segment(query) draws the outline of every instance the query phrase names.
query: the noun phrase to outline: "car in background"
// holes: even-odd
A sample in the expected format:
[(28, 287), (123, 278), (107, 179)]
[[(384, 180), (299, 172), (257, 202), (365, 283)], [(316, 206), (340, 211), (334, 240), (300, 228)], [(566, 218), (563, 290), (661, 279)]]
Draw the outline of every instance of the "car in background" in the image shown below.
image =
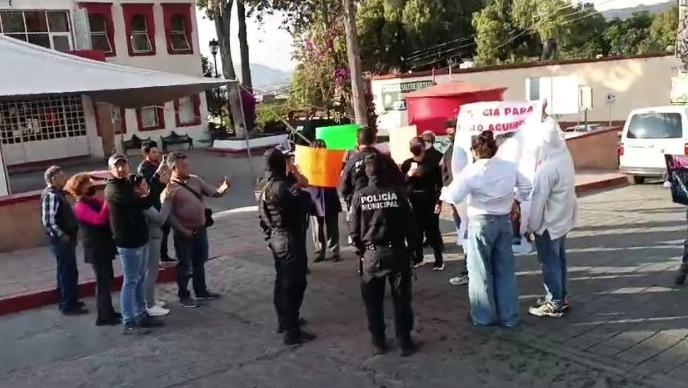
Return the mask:
[(680, 105), (673, 106), (651, 107), (632, 111), (626, 120), (618, 150), (619, 157), (620, 171), (632, 177), (635, 184), (642, 184), (648, 178), (658, 178), (665, 177), (667, 173), (665, 154), (678, 155), (688, 155), (688, 107)]

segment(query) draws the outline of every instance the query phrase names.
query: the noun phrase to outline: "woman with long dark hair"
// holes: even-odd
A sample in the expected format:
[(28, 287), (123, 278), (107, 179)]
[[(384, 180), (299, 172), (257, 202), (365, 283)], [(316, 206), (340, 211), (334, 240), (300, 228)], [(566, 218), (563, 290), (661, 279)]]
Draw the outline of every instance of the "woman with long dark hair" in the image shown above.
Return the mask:
[(109, 224), (109, 212), (107, 204), (101, 199), (95, 196), (96, 190), (88, 174), (77, 174), (69, 179), (65, 187), (66, 191), (75, 197), (74, 211), (80, 226), (85, 261), (92, 265), (96, 278), (97, 326), (110, 325), (116, 325), (120, 323), (121, 315), (114, 310), (112, 303), (111, 294), (114, 275), (112, 262), (117, 254)]
[(519, 202), (528, 198), (532, 189), (531, 184), (519, 171), (515, 163), (494, 157), (498, 148), (492, 132), (485, 131), (473, 139), (471, 149), (476, 161), (464, 169), (455, 183), (443, 194), (443, 198), (452, 203), (459, 203), (467, 198), (469, 224), (468, 229), (468, 250), (467, 254), (469, 278), (469, 296), (471, 307), (471, 316), (474, 326), (500, 325), (506, 327), (516, 327), (520, 322), (517, 286), (515, 272), (515, 262), (512, 246), (513, 234), (511, 217), (512, 213), (517, 211)]

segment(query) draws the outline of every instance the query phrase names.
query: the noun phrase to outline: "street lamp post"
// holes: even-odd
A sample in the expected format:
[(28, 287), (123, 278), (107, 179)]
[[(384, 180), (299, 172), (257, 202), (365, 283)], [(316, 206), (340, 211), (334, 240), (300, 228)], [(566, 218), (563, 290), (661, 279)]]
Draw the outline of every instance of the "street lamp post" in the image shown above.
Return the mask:
[[(218, 73), (217, 62), (216, 58), (219, 50), (219, 44), (216, 39), (212, 39), (209, 43), (209, 48), (211, 53), (213, 57), (214, 62), (215, 78), (220, 78)], [(223, 117), (222, 110), (222, 104), (220, 104), (219, 114), (220, 118), (220, 127), (224, 127)], [(222, 98), (222, 88), (218, 88), (218, 96), (221, 102)]]
[(213, 57), (214, 62), (215, 78), (219, 78), (219, 75), (217, 65), (217, 61), (216, 59), (219, 48), (219, 44), (217, 40), (215, 39), (214, 39), (209, 42), (209, 48), (211, 53)]

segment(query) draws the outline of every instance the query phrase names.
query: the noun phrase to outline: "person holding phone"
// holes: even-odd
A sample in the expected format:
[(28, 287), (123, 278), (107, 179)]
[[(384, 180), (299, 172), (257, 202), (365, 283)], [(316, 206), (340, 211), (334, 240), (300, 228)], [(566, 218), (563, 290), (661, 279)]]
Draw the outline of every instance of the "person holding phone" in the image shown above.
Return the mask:
[[(174, 246), (178, 257), (177, 270), (178, 294), (181, 307), (194, 308), (199, 306), (198, 301), (218, 299), (221, 295), (209, 291), (206, 283), (205, 266), (209, 253), (207, 229), (212, 223), (211, 215), (205, 205), (203, 197), (220, 197), (226, 194), (232, 185), (230, 177), (225, 177), (223, 183), (218, 187), (211, 186), (201, 178), (191, 174), (191, 168), (187, 155), (177, 151), (170, 153), (167, 158), (167, 166), (171, 171), (171, 180), (163, 194), (165, 199), (170, 201), (170, 212), (168, 220), (174, 231)], [(188, 287), (189, 278), (193, 279), (193, 287), (195, 299), (191, 297)]]
[[(435, 261), (433, 271), (444, 271), (443, 252), (443, 241), (439, 226), (439, 215), (441, 208), (440, 195), (442, 186), (442, 177), (439, 164), (434, 159), (426, 157), (425, 141), (421, 137), (415, 137), (410, 142), (410, 150), (413, 156), (402, 163), (401, 170), (406, 175), (406, 185), (416, 221), (420, 242), (425, 235), (433, 250)], [(414, 260), (414, 265), (421, 265), (423, 261), (423, 247), (420, 243), (416, 248)]]
[[(162, 192), (166, 186), (167, 182), (162, 182), (160, 178), (161, 168), (166, 168), (166, 155), (161, 155), (156, 142), (150, 141), (143, 144), (141, 150), (144, 158), (137, 168), (137, 173), (145, 178), (148, 184), (157, 192)], [(176, 261), (168, 255), (168, 238), (170, 231), (170, 225), (166, 223), (161, 226), (162, 233), (162, 237), (156, 240), (160, 242), (159, 248), (150, 248), (160, 251), (153, 256), (155, 257), (159, 256), (162, 263), (172, 263)], [(161, 201), (157, 197), (153, 199), (154, 203), (153, 206), (159, 211), (161, 207)]]

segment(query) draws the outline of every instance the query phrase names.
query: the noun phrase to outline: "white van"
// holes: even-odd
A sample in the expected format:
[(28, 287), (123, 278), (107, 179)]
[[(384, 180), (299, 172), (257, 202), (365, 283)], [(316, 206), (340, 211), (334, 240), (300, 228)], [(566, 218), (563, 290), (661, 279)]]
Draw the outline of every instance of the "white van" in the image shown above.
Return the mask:
[(688, 107), (680, 105), (674, 106), (653, 107), (634, 110), (629, 115), (624, 127), (619, 148), (619, 157), (620, 171), (633, 177), (634, 183), (641, 184), (649, 177), (664, 177), (667, 171), (664, 154), (681, 155), (688, 154), (688, 134), (686, 130), (688, 126)]

